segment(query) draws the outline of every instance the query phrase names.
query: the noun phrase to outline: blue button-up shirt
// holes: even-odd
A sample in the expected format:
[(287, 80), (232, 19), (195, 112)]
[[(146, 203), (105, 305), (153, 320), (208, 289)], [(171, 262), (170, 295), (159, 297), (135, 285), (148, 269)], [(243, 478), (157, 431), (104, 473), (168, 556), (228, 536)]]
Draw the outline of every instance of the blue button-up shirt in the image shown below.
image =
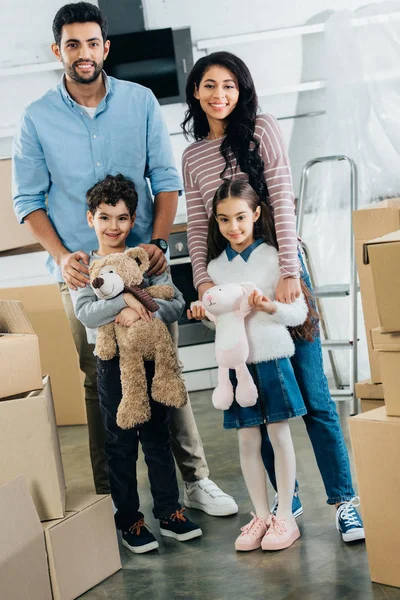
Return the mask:
[[(121, 173), (133, 179), (138, 195), (138, 205), (135, 225), (127, 240), (127, 247), (151, 241), (153, 219), (153, 195), (163, 192), (182, 190), (181, 179), (175, 167), (169, 136), (159, 104), (151, 91), (143, 86), (109, 77), (103, 72), (106, 89), (105, 96), (98, 106), (93, 119), (68, 94), (63, 77), (59, 85), (26, 108), (14, 138), (13, 151), (13, 191), (14, 207), (17, 217), (21, 223), (28, 214), (39, 209), (47, 210), (49, 218), (64, 246), (71, 252), (81, 250), (89, 253), (98, 247), (95, 231), (87, 225), (85, 195), (88, 189), (108, 174)], [(58, 280), (62, 281), (61, 271), (50, 256), (47, 262), (48, 269)]]

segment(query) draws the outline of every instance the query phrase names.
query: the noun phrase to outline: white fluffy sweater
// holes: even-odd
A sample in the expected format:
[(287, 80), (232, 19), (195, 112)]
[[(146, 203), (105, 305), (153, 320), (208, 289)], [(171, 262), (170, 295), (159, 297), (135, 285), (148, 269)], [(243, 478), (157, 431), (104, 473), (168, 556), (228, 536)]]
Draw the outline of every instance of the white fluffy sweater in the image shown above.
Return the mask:
[(293, 304), (285, 304), (275, 301), (275, 290), (281, 274), (279, 265), (278, 254), (275, 248), (266, 244), (262, 243), (252, 251), (246, 263), (239, 254), (229, 262), (225, 250), (220, 256), (209, 263), (207, 271), (214, 284), (252, 282), (267, 296), (274, 301), (278, 311), (272, 315), (259, 311), (253, 311), (246, 318), (246, 331), (250, 348), (248, 363), (254, 363), (292, 356), (294, 352), (294, 345), (287, 327), (301, 325), (306, 319), (308, 310), (303, 294)]

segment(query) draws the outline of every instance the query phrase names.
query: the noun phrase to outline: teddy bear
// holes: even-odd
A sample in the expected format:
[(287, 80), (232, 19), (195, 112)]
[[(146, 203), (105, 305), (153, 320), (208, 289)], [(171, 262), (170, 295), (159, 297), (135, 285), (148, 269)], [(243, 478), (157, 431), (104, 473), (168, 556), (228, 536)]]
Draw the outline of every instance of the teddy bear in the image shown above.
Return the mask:
[(243, 283), (241, 284), (226, 284), (214, 286), (205, 292), (202, 300), (192, 304), (200, 305), (204, 307), (208, 319), (214, 323), (216, 328), (215, 345), (215, 351), (218, 368), (218, 384), (213, 393), (212, 400), (214, 407), (221, 410), (228, 410), (232, 403), (234, 398), (233, 386), (229, 378), (229, 369), (235, 369), (237, 381), (236, 394), (236, 400), (241, 407), (255, 406), (258, 396), (258, 392), (247, 366), (246, 361), (249, 355), (249, 347), (245, 327), (245, 317), (252, 311), (248, 301), (249, 294), (257, 288), (253, 283)]
[[(95, 352), (101, 360), (111, 360), (119, 352), (121, 373), (122, 397), (117, 414), (117, 425), (123, 429), (132, 428), (149, 420), (151, 414), (144, 363), (146, 360), (155, 362), (155, 373), (151, 387), (152, 399), (167, 406), (179, 408), (184, 406), (187, 401), (186, 389), (180, 374), (178, 360), (170, 334), (165, 324), (159, 318), (153, 318), (151, 322), (140, 320), (127, 327), (112, 322), (98, 328)], [(143, 248), (133, 248), (121, 253), (114, 253), (93, 261), (89, 266), (90, 283), (97, 297), (106, 300), (114, 297), (123, 292), (129, 292), (151, 311), (155, 312), (159, 307), (154, 298), (170, 300), (174, 297), (174, 289), (168, 285), (155, 285), (141, 289), (143, 275), (149, 267), (148, 255)]]

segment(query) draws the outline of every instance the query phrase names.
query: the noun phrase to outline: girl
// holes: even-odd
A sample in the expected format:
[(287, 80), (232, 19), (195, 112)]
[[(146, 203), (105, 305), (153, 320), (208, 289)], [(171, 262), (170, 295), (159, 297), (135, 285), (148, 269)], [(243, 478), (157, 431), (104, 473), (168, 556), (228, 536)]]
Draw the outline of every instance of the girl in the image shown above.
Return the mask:
[[(270, 226), (275, 228), (278, 248), (280, 275), (275, 294), (276, 299), (283, 303), (292, 303), (301, 294), (300, 277), (310, 288), (310, 282), (299, 254), (295, 220), (294, 197), (288, 158), (283, 137), (275, 117), (267, 114), (257, 115), (258, 103), (253, 80), (247, 67), (241, 59), (227, 52), (217, 52), (201, 58), (194, 66), (187, 80), (186, 97), (188, 108), (182, 125), (184, 132), (196, 140), (185, 151), (183, 157), (183, 170), (188, 216), (188, 238), (195, 282), (200, 300), (206, 290), (214, 285), (206, 269), (208, 220), (212, 214), (212, 198), (222, 179), (246, 179), (257, 193), (267, 213)], [(295, 337), (295, 353), (291, 360), (294, 372), (307, 409), (304, 419), (313, 447), (328, 497), (328, 503), (337, 506), (336, 525), (345, 541), (364, 539), (363, 524), (353, 504), (354, 494), (348, 456), (335, 405), (331, 397), (323, 368), (320, 338), (317, 333), (312, 340)], [(268, 436), (264, 434), (262, 450), (263, 458), (272, 484), (276, 487), (273, 452)], [(304, 511), (296, 494), (293, 498), (293, 511), (297, 516)]]
[[(306, 320), (308, 309), (302, 293), (293, 304), (285, 304), (275, 301), (275, 291), (280, 275), (277, 245), (267, 205), (261, 202), (253, 188), (245, 180), (224, 181), (214, 196), (208, 234), (208, 274), (215, 284), (253, 282), (263, 293), (253, 292), (248, 299), (253, 310), (246, 319), (246, 331), (250, 349), (248, 365), (258, 391), (257, 405), (249, 408), (241, 408), (235, 400), (230, 409), (224, 412), (224, 428), (238, 428), (240, 462), (243, 475), (255, 512), (249, 524), (244, 527), (235, 544), (237, 550), (247, 551), (261, 547), (265, 550), (279, 550), (290, 546), (300, 535), (292, 510), (292, 499), (295, 482), (295, 455), (288, 422), (289, 418), (305, 414), (306, 410), (289, 358), (294, 352), (294, 345), (286, 326), (298, 326), (306, 321), (301, 329), (311, 331), (314, 325), (310, 317)], [(267, 492), (266, 475), (261, 454), (261, 425), (265, 422), (274, 452), (279, 505), (275, 516), (270, 514)], [(198, 307), (196, 313), (199, 317), (205, 315), (204, 309)]]

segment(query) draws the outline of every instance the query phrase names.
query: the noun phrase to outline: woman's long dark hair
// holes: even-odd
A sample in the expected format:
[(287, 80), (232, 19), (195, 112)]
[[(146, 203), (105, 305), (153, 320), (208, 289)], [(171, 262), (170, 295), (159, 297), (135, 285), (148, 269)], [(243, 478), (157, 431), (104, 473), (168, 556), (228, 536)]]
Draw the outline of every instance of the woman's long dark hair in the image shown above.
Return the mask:
[(229, 157), (230, 152), (232, 152), (241, 170), (248, 175), (250, 184), (262, 201), (268, 203), (268, 192), (264, 174), (264, 164), (259, 149), (259, 142), (254, 136), (258, 104), (258, 100), (253, 79), (247, 66), (240, 58), (231, 53), (222, 51), (213, 53), (198, 60), (195, 64), (188, 77), (186, 87), (186, 96), (187, 108), (184, 120), (181, 126), (187, 138), (192, 138), (197, 141), (206, 138), (210, 131), (208, 119), (199, 102), (194, 96), (195, 89), (199, 87), (205, 73), (213, 66), (219, 66), (225, 68), (237, 78), (239, 94), (237, 105), (225, 121), (225, 136), (221, 144), (220, 150), (225, 162), (225, 167), (220, 175), (221, 179), (232, 178), (234, 173)]
[[(278, 245), (274, 226), (271, 222), (271, 215), (265, 202), (262, 202), (255, 191), (248, 182), (240, 179), (223, 182), (216, 191), (213, 200), (212, 213), (209, 220), (207, 245), (208, 249), (207, 254), (207, 264), (212, 260), (218, 257), (226, 248), (228, 243), (220, 231), (217, 220), (217, 206), (223, 201), (229, 198), (234, 198), (246, 201), (253, 214), (259, 205), (261, 210), (259, 219), (254, 224), (254, 239), (262, 238), (265, 243), (273, 246), (278, 250)], [(291, 334), (293, 338), (300, 338), (309, 341), (313, 341), (318, 334), (318, 329), (319, 318), (316, 308), (315, 299), (311, 292), (302, 279), (300, 279), (301, 287), (308, 309), (308, 313), (306, 321), (300, 326), (289, 328)]]

